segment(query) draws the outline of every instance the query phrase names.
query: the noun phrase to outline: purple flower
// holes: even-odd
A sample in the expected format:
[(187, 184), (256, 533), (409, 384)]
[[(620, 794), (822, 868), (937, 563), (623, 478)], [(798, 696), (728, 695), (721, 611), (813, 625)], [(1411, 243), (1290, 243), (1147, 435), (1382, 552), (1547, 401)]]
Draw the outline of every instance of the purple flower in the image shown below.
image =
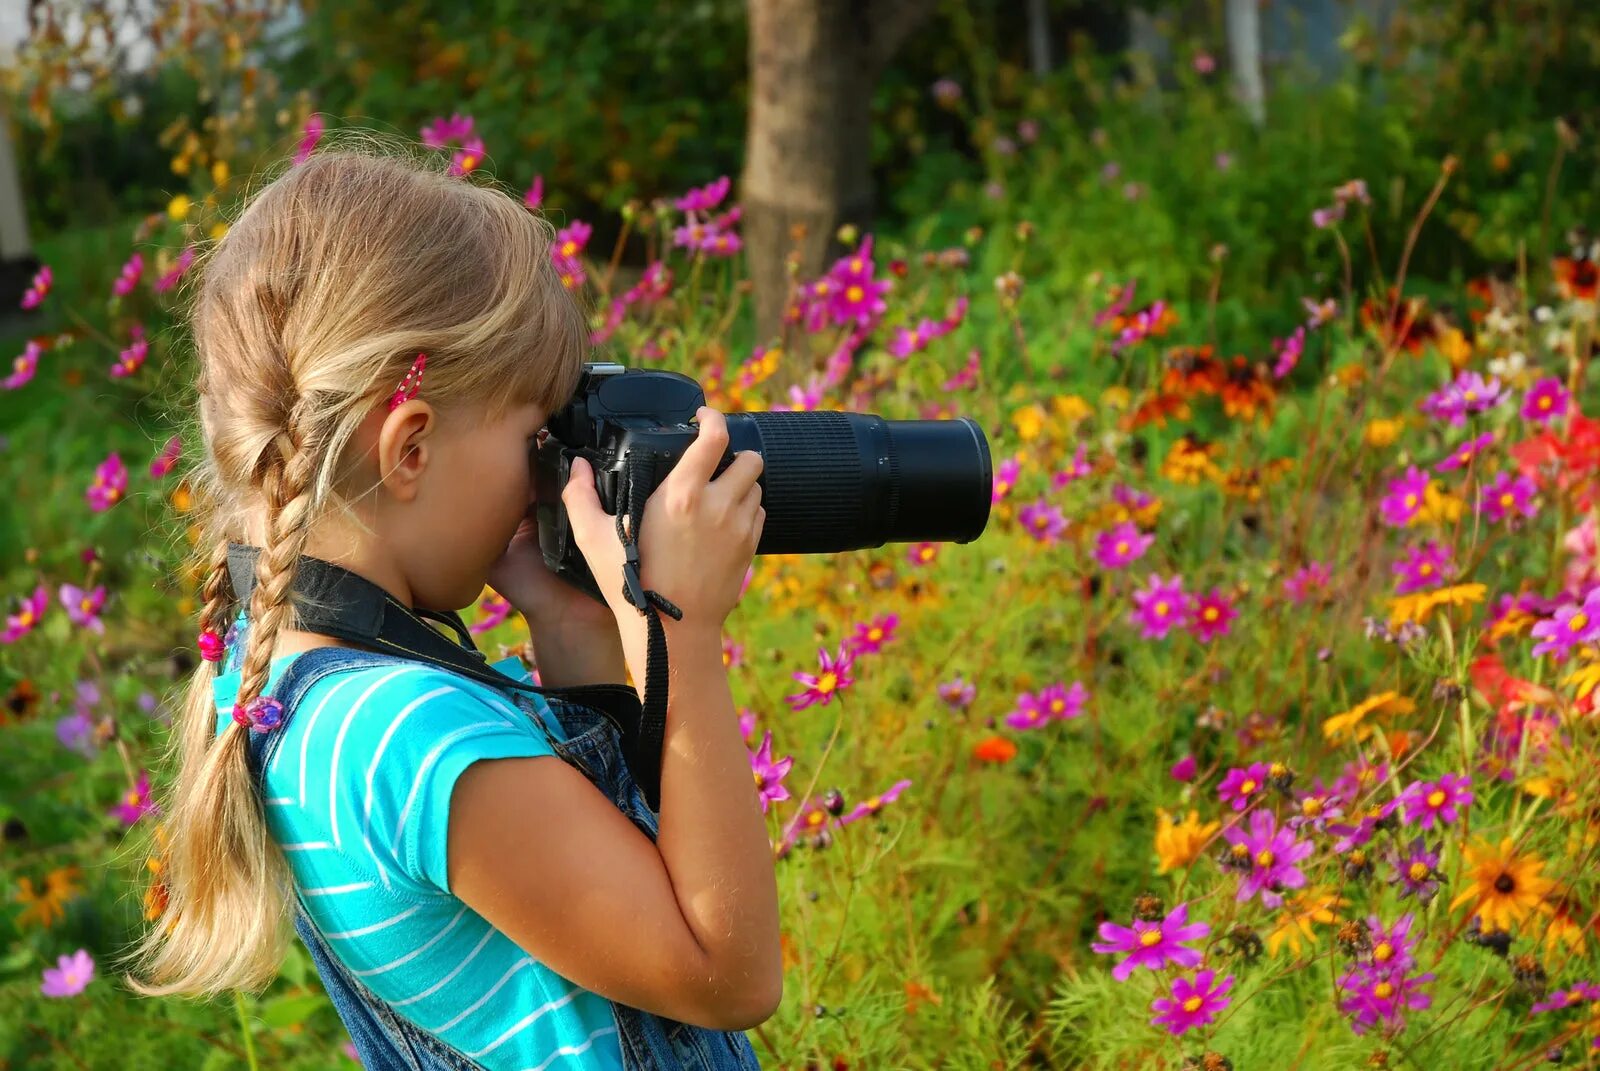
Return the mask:
[(1328, 229), (1343, 218), (1345, 210), (1343, 202), (1336, 202), (1335, 204), (1325, 207), (1320, 207), (1313, 210), (1311, 217), (1314, 226), (1319, 229)]
[(1352, 1017), (1352, 1029), (1359, 1035), (1381, 1022), (1388, 1031), (1397, 1032), (1404, 1027), (1403, 1011), (1407, 1009), (1421, 1010), (1431, 1006), (1431, 998), (1419, 988), (1435, 977), (1431, 972), (1407, 978), (1402, 969), (1374, 970), (1364, 965), (1359, 965), (1339, 979), (1339, 988), (1351, 994), (1340, 1003), (1341, 1010)]
[(1296, 839), (1293, 831), (1278, 826), (1276, 818), (1268, 809), (1258, 809), (1249, 814), (1249, 833), (1236, 825), (1224, 830), (1224, 837), (1234, 848), (1235, 856), (1249, 859), (1250, 872), (1242, 879), (1236, 899), (1242, 902), (1259, 893), (1263, 904), (1269, 908), (1275, 909), (1283, 905), (1282, 891), (1305, 886), (1306, 878), (1296, 864), (1314, 852), (1313, 843)]
[(1391, 927), (1384, 927), (1377, 915), (1369, 915), (1368, 920), (1371, 966), (1378, 970), (1405, 970), (1413, 968), (1416, 964), (1415, 951), (1418, 939), (1410, 933), (1415, 920), (1413, 914), (1407, 913), (1398, 918)]
[(39, 361), (44, 351), (43, 345), (36, 340), (30, 340), (26, 345), (23, 353), (14, 359), (12, 372), (0, 383), (6, 390), (16, 390), (35, 378)]
[(155, 293), (164, 293), (176, 285), (191, 265), (195, 257), (196, 253), (194, 246), (187, 246), (182, 250), (175, 263), (173, 268), (159, 277), (153, 285)]
[(913, 781), (902, 778), (881, 794), (870, 798), (858, 804), (839, 818), (839, 824), (843, 826), (876, 814), (887, 804), (894, 801)]
[(59, 588), (58, 597), (72, 623), (102, 634), (105, 627), (98, 617), (106, 599), (106, 589), (102, 584), (89, 591), (70, 584), (64, 584)]
[(895, 639), (895, 631), (899, 621), (898, 614), (890, 613), (876, 618), (871, 623), (863, 622), (857, 624), (852, 635), (845, 640), (853, 656), (879, 653), (885, 645)]
[(1495, 437), (1494, 432), (1487, 432), (1468, 440), (1460, 445), (1445, 458), (1434, 466), (1434, 472), (1452, 471), (1465, 467), (1474, 457), (1493, 444)]
[(142, 254), (136, 251), (130, 257), (120, 270), (118, 278), (114, 281), (112, 289), (114, 296), (120, 297), (128, 295), (136, 286), (142, 274), (144, 263)]
[(130, 346), (120, 351), (117, 361), (109, 368), (109, 374), (115, 378), (125, 378), (136, 374), (142, 367), (148, 355), (149, 341), (144, 335), (144, 328), (142, 324), (135, 324), (130, 332)]
[(1569, 603), (1559, 606), (1552, 617), (1535, 623), (1531, 631), (1534, 638), (1542, 641), (1534, 646), (1531, 653), (1536, 657), (1552, 652), (1558, 660), (1566, 659), (1574, 647), (1595, 642), (1600, 636), (1600, 586), (1591, 590), (1582, 603)]
[(1297, 605), (1306, 602), (1314, 592), (1327, 590), (1331, 580), (1331, 571), (1326, 564), (1314, 561), (1304, 565), (1284, 580), (1283, 587), (1286, 596)]
[(1199, 970), (1192, 980), (1179, 975), (1173, 980), (1170, 997), (1156, 997), (1151, 1004), (1151, 1010), (1157, 1014), (1149, 1021), (1155, 1026), (1165, 1026), (1172, 1035), (1180, 1035), (1195, 1027), (1211, 1025), (1216, 1017), (1230, 1002), (1225, 995), (1232, 986), (1235, 979), (1230, 975), (1214, 985), (1217, 975), (1212, 969)]
[(1073, 457), (1066, 468), (1052, 475), (1051, 484), (1052, 491), (1060, 491), (1072, 483), (1091, 475), (1092, 469), (1087, 459), (1087, 448), (1081, 442), (1076, 449)]
[(1370, 842), (1379, 824), (1400, 807), (1400, 800), (1392, 799), (1380, 804), (1369, 807), (1357, 817), (1354, 825), (1348, 822), (1330, 823), (1326, 828), (1328, 833), (1336, 837), (1333, 847), (1335, 854), (1342, 854), (1364, 846)]
[(1049, 713), (1044, 704), (1042, 695), (1024, 691), (1018, 697), (1016, 707), (1005, 716), (1005, 724), (1019, 730), (1028, 730), (1042, 727), (1051, 720)]
[(1013, 457), (1005, 460), (996, 469), (993, 478), (993, 484), (991, 500), (992, 504), (997, 504), (1011, 492), (1017, 482), (1021, 466), (1020, 458)]
[(1184, 592), (1182, 577), (1177, 575), (1165, 580), (1156, 574), (1150, 574), (1148, 587), (1133, 592), (1135, 610), (1130, 616), (1131, 622), (1140, 626), (1142, 638), (1162, 640), (1173, 628), (1185, 626), (1190, 610), (1190, 596)]
[(1286, 339), (1274, 340), (1273, 347), (1275, 360), (1272, 372), (1274, 378), (1282, 380), (1291, 373), (1303, 354), (1305, 342), (1305, 328), (1302, 324)]
[(88, 711), (81, 708), (75, 712), (59, 719), (56, 724), (56, 734), (61, 745), (87, 758), (91, 758), (98, 753), (98, 746), (95, 740), (93, 719)]
[(95, 962), (86, 949), (80, 948), (71, 956), (59, 955), (56, 968), (46, 968), (43, 973), (40, 991), (43, 995), (57, 998), (74, 996), (83, 992), (95, 976)]
[(1578, 982), (1568, 989), (1559, 989), (1552, 991), (1546, 999), (1532, 1005), (1529, 1010), (1531, 1014), (1562, 1010), (1589, 1002), (1600, 1001), (1600, 985), (1590, 982)]
[(1395, 588), (1398, 594), (1405, 594), (1437, 586), (1444, 580), (1453, 575), (1455, 570), (1450, 558), (1449, 549), (1431, 541), (1419, 547), (1408, 548), (1405, 557), (1393, 564), (1392, 570), (1400, 579)]
[(38, 306), (50, 291), (53, 283), (53, 273), (51, 268), (47, 265), (41, 267), (34, 276), (20, 303), (22, 309), (32, 309)]
[(1142, 533), (1133, 522), (1125, 521), (1108, 530), (1102, 531), (1096, 538), (1094, 553), (1097, 562), (1105, 569), (1119, 569), (1141, 558), (1155, 540), (1153, 535)]
[(140, 776), (134, 787), (122, 795), (118, 803), (107, 812), (117, 818), (126, 826), (132, 826), (145, 814), (159, 811), (151, 796), (148, 772), (142, 770)]
[(477, 606), (480, 614), (468, 628), (469, 632), (476, 635), (488, 632), (506, 620), (513, 610), (512, 604), (503, 597), (495, 593), (490, 593), (483, 598)]
[(1050, 684), (1038, 694), (1038, 702), (1048, 718), (1062, 721), (1074, 719), (1082, 716), (1084, 706), (1089, 696), (1088, 691), (1082, 683), (1075, 681), (1069, 688), (1058, 682)]
[(1380, 504), (1380, 515), (1384, 523), (1394, 527), (1404, 527), (1411, 522), (1423, 505), (1425, 492), (1429, 482), (1428, 474), (1416, 466), (1409, 466), (1404, 476), (1391, 481)]
[(1393, 871), (1387, 882), (1392, 885), (1399, 885), (1398, 897), (1402, 899), (1415, 895), (1424, 905), (1437, 893), (1441, 877), (1438, 871), (1440, 856), (1438, 849), (1429, 850), (1420, 835), (1413, 838), (1404, 852), (1397, 855), (1391, 864)]
[(1419, 407), (1424, 413), (1437, 420), (1443, 420), (1454, 426), (1463, 425), (1467, 414), (1482, 412), (1499, 403), (1505, 396), (1498, 378), (1485, 379), (1480, 373), (1463, 371), (1455, 380), (1424, 398)]
[(1527, 393), (1520, 413), (1525, 419), (1545, 425), (1567, 413), (1570, 396), (1558, 377), (1553, 376), (1539, 380)]
[(1169, 772), (1172, 778), (1182, 783), (1192, 782), (1197, 772), (1197, 761), (1194, 755), (1191, 753), (1186, 755), (1171, 766)]
[(463, 141), (473, 136), (474, 122), (472, 116), (463, 116), (459, 113), (453, 113), (449, 118), (437, 117), (421, 129), (420, 133), (422, 142), (429, 148), (443, 148), (448, 141)]
[(1230, 804), (1234, 812), (1242, 811), (1249, 805), (1252, 798), (1262, 793), (1266, 789), (1270, 770), (1267, 763), (1257, 762), (1247, 767), (1230, 769), (1218, 787), (1218, 794), (1221, 802)]
[(176, 464), (180, 457), (182, 448), (181, 436), (174, 435), (170, 438), (150, 464), (149, 469), (151, 478), (160, 479), (167, 475)]
[(1048, 544), (1056, 543), (1069, 525), (1060, 508), (1042, 497), (1020, 509), (1018, 517), (1024, 527), (1035, 540)]
[(1287, 827), (1298, 832), (1307, 826), (1318, 832), (1325, 832), (1329, 822), (1342, 817), (1344, 813), (1343, 803), (1336, 794), (1326, 788), (1320, 777), (1315, 779), (1312, 789), (1296, 795), (1297, 809), (1284, 823)]
[(751, 753), (751, 766), (763, 813), (767, 813), (771, 804), (791, 797), (782, 782), (795, 761), (791, 755), (775, 762), (772, 756), (772, 734), (769, 728), (765, 733), (761, 744), (757, 750)]
[(976, 689), (973, 683), (965, 680), (959, 673), (953, 680), (938, 684), (936, 690), (940, 699), (953, 710), (959, 711), (967, 709), (974, 700)]
[(542, 174), (537, 174), (523, 196), (525, 206), (530, 209), (537, 209), (542, 205), (545, 194), (545, 186)]
[(128, 480), (127, 470), (116, 452), (112, 452), (96, 469), (91, 484), (84, 494), (94, 512), (103, 512), (120, 501), (126, 492)]
[(1537, 486), (1529, 477), (1522, 475), (1513, 476), (1502, 470), (1490, 484), (1481, 488), (1477, 507), (1493, 522), (1514, 520), (1517, 514), (1529, 519), (1537, 514), (1537, 508), (1533, 503), (1533, 498), (1537, 491)]
[(1211, 593), (1195, 597), (1188, 627), (1192, 634), (1202, 643), (1208, 643), (1229, 633), (1231, 621), (1237, 617), (1237, 610), (1220, 588), (1214, 588)]
[(674, 200), (674, 207), (685, 212), (708, 212), (717, 208), (729, 192), (731, 181), (730, 176), (724, 175), (699, 188), (692, 188), (683, 196)]
[(1204, 922), (1187, 923), (1187, 902), (1176, 905), (1161, 922), (1135, 919), (1131, 928), (1103, 921), (1097, 929), (1102, 940), (1091, 944), (1093, 952), (1104, 954), (1128, 954), (1112, 970), (1115, 980), (1124, 981), (1138, 966), (1158, 970), (1170, 964), (1185, 968), (1198, 966), (1202, 959), (1201, 952), (1184, 946), (1185, 942), (1196, 941), (1210, 934), (1210, 926)]
[(299, 165), (305, 162), (311, 155), (325, 130), (325, 118), (319, 114), (312, 114), (307, 120), (303, 128), (302, 135), (293, 161), (293, 165)]
[(815, 704), (827, 705), (845, 688), (854, 683), (854, 679), (849, 674), (853, 661), (853, 655), (846, 644), (841, 644), (838, 655), (832, 655), (824, 648), (819, 648), (820, 672), (815, 675), (797, 670), (791, 675), (806, 687), (800, 692), (786, 697), (793, 710), (805, 709)]
[(0, 643), (12, 643), (33, 630), (39, 623), (48, 606), (48, 591), (44, 585), (39, 585), (31, 595), (22, 597), (17, 612), (7, 616), (5, 630), (0, 633)]
[(1421, 781), (1412, 783), (1400, 796), (1406, 822), (1418, 824), (1423, 830), (1432, 829), (1436, 823), (1441, 826), (1455, 822), (1473, 800), (1470, 775), (1445, 773), (1436, 781)]

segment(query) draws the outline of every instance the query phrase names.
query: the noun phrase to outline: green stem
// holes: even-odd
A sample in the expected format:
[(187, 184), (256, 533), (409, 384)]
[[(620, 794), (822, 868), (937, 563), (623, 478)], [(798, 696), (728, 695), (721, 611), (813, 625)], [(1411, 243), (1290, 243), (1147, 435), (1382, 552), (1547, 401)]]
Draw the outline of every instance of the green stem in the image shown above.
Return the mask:
[(243, 994), (238, 990), (234, 990), (234, 1001), (239, 1020), (244, 1043), (246, 1059), (250, 1071), (259, 1071), (252, 1035), (246, 1011)]

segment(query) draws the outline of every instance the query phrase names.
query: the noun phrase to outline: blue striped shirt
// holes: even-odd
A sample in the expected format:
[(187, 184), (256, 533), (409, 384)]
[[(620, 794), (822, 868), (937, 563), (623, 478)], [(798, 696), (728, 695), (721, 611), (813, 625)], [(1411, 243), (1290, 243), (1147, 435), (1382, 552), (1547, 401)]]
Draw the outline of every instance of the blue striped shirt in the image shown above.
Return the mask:
[[(495, 1071), (621, 1071), (622, 1061), (614, 1014), (607, 1000), (566, 980), (533, 958), (454, 895), (449, 888), (446, 845), (451, 792), (458, 777), (476, 760), (554, 754), (536, 726), (494, 689), (420, 662), (371, 666), (330, 673), (308, 689), (284, 727), (262, 782), (268, 829), (283, 849), (308, 913), (344, 965), (401, 1014)], [(219, 732), (228, 725), (240, 675), (231, 670), (215, 680)], [(557, 739), (564, 739), (559, 724), (540, 700), (545, 723)], [(518, 662), (512, 658), (495, 666), (504, 672), (528, 679)], [(266, 692), (293, 658), (275, 659)]]

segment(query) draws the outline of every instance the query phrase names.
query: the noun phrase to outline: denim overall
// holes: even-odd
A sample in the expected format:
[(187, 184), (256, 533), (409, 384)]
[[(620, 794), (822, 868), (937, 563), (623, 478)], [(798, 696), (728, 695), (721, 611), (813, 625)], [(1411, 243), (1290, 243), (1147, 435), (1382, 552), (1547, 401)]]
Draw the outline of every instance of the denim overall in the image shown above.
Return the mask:
[[(405, 1018), (364, 985), (337, 958), (309, 918), (297, 893), (294, 906), (294, 926), (309, 950), (326, 989), (367, 1071), (483, 1071), (483, 1065)], [(558, 756), (581, 771), (654, 842), (659, 825), (621, 756), (618, 728), (597, 709), (554, 696), (546, 701), (568, 739), (559, 741), (545, 727), (534, 699), (517, 689), (506, 689), (503, 694), (536, 723)], [(760, 1065), (745, 1033), (693, 1026), (612, 1002), (624, 1065), (627, 1071), (759, 1071)], [(293, 660), (272, 691), (283, 706), (285, 724), (306, 691), (324, 675), (374, 665), (404, 665), (407, 659), (350, 648), (322, 647), (302, 653)], [(281, 730), (266, 733), (248, 732), (250, 764), (258, 779), (282, 734)]]

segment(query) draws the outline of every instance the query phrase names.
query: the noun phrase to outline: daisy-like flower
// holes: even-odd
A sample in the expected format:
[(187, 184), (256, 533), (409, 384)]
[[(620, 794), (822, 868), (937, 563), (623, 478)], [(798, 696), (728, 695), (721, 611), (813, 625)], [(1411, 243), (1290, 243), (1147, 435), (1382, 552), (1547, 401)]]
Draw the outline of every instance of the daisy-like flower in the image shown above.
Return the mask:
[(1220, 588), (1214, 588), (1210, 594), (1196, 596), (1188, 625), (1192, 634), (1203, 644), (1230, 633), (1230, 624), (1237, 616), (1237, 609)]
[(1014, 487), (1020, 474), (1021, 463), (1019, 457), (1013, 457), (1005, 460), (996, 469), (993, 477), (992, 504), (997, 504), (1008, 495)]
[(464, 142), (454, 153), (448, 171), (451, 176), (462, 176), (476, 169), (482, 161), (486, 151), (482, 138), (474, 137)]
[(1400, 797), (1406, 821), (1427, 830), (1455, 822), (1473, 800), (1470, 775), (1446, 773), (1436, 781), (1422, 781), (1411, 783)]
[(488, 632), (506, 620), (514, 609), (509, 601), (497, 593), (491, 591), (485, 594), (478, 604), (479, 616), (468, 628), (469, 632), (476, 635)]
[(820, 670), (816, 675), (797, 670), (791, 675), (805, 686), (802, 691), (786, 697), (794, 711), (804, 709), (816, 704), (827, 705), (844, 689), (854, 683), (854, 679), (850, 674), (854, 656), (846, 644), (841, 644), (838, 655), (832, 655), (824, 648), (818, 649)]
[(1345, 804), (1335, 791), (1324, 788), (1321, 779), (1317, 778), (1312, 789), (1298, 794), (1296, 802), (1296, 812), (1286, 819), (1285, 826), (1298, 832), (1308, 825), (1313, 831), (1326, 832), (1329, 823), (1344, 817)]
[(1572, 602), (1559, 606), (1552, 617), (1535, 623), (1531, 630), (1532, 636), (1539, 641), (1530, 652), (1536, 657), (1553, 653), (1558, 660), (1565, 660), (1575, 647), (1600, 641), (1600, 586), (1590, 591), (1582, 603)]
[(1041, 498), (1019, 510), (1018, 517), (1023, 526), (1036, 541), (1051, 544), (1057, 542), (1068, 526), (1068, 522), (1060, 508), (1050, 503), (1045, 498)]
[(1175, 977), (1168, 997), (1155, 997), (1151, 1004), (1151, 1010), (1156, 1013), (1150, 1021), (1152, 1026), (1164, 1026), (1175, 1037), (1195, 1027), (1212, 1025), (1217, 1015), (1231, 1002), (1225, 995), (1233, 985), (1235, 979), (1230, 975), (1218, 981), (1215, 971), (1202, 968), (1192, 979), (1182, 976)]
[(858, 623), (852, 635), (845, 640), (853, 656), (879, 653), (885, 645), (894, 640), (899, 618), (897, 614), (890, 613), (876, 618), (870, 622)]
[(1272, 373), (1275, 378), (1280, 380), (1288, 376), (1297, 364), (1303, 353), (1305, 344), (1305, 326), (1300, 326), (1286, 339), (1274, 340), (1272, 344), (1275, 358)]
[(151, 462), (149, 469), (150, 476), (155, 479), (160, 479), (167, 475), (176, 464), (180, 457), (182, 447), (181, 436), (174, 435), (164, 445), (161, 450)]
[(179, 255), (171, 269), (159, 277), (153, 285), (155, 293), (164, 293), (173, 288), (187, 271), (192, 264), (196, 254), (193, 246), (187, 246)]
[(795, 761), (791, 755), (775, 762), (772, 755), (772, 734), (769, 728), (765, 733), (759, 747), (751, 753), (751, 766), (763, 813), (767, 813), (771, 804), (791, 798), (787, 789), (782, 783)]
[(1315, 330), (1333, 321), (1338, 313), (1338, 306), (1336, 300), (1332, 298), (1325, 299), (1319, 302), (1307, 297), (1302, 297), (1301, 302), (1307, 313), (1306, 327)]
[(1465, 467), (1476, 456), (1493, 444), (1495, 437), (1494, 432), (1485, 432), (1462, 443), (1445, 458), (1434, 466), (1434, 472), (1454, 471)]
[(106, 600), (107, 594), (105, 587), (100, 585), (91, 590), (86, 590), (70, 584), (62, 584), (57, 595), (69, 618), (73, 623), (103, 635), (104, 625), (99, 616)]
[(30, 340), (25, 346), (23, 353), (14, 359), (11, 373), (0, 384), (8, 390), (18, 389), (33, 379), (36, 374), (40, 358), (44, 351), (43, 345), (36, 340)]
[(91, 484), (84, 494), (92, 510), (102, 513), (121, 500), (127, 490), (128, 476), (127, 471), (118, 454), (113, 451), (96, 469)]
[(1096, 561), (1105, 569), (1119, 569), (1140, 559), (1154, 542), (1154, 535), (1142, 533), (1131, 521), (1124, 521), (1109, 529), (1101, 532), (1096, 538), (1094, 553)]
[(1266, 791), (1270, 771), (1267, 763), (1257, 762), (1247, 767), (1236, 767), (1229, 770), (1218, 787), (1219, 800), (1231, 806), (1236, 812), (1245, 810), (1253, 799)]
[(1352, 1018), (1352, 1030), (1359, 1035), (1380, 1024), (1390, 1031), (1398, 1031), (1404, 1027), (1404, 1011), (1427, 1009), (1431, 1004), (1431, 997), (1420, 989), (1435, 977), (1432, 972), (1408, 977), (1403, 970), (1373, 970), (1363, 966), (1349, 972), (1339, 979), (1339, 989), (1351, 994), (1340, 1003), (1341, 1010)]
[(1047, 718), (1060, 721), (1071, 720), (1082, 716), (1084, 706), (1089, 696), (1088, 691), (1081, 682), (1076, 681), (1069, 687), (1057, 682), (1049, 685), (1038, 694), (1037, 700)]
[(1210, 925), (1204, 922), (1188, 923), (1187, 902), (1176, 905), (1161, 921), (1134, 920), (1132, 929), (1109, 922), (1100, 923), (1098, 932), (1102, 940), (1092, 943), (1091, 949), (1098, 954), (1127, 955), (1113, 967), (1112, 975), (1118, 981), (1124, 981), (1136, 969), (1142, 966), (1156, 971), (1170, 964), (1186, 968), (1199, 966), (1203, 958), (1198, 950), (1186, 947), (1184, 943), (1200, 940), (1211, 933)]
[(1423, 506), (1425, 493), (1429, 482), (1428, 474), (1416, 466), (1410, 466), (1404, 476), (1390, 482), (1380, 503), (1380, 516), (1384, 523), (1394, 527), (1406, 527)]
[(967, 709), (974, 700), (976, 691), (975, 685), (958, 674), (953, 680), (937, 684), (936, 690), (940, 699), (953, 710), (959, 711)]
[(1530, 388), (1525, 397), (1521, 412), (1524, 419), (1545, 425), (1566, 414), (1570, 400), (1570, 395), (1558, 377), (1551, 376), (1541, 379)]
[(938, 556), (940, 543), (928, 541), (922, 541), (912, 544), (907, 551), (907, 561), (914, 566), (924, 566), (932, 563)]
[(894, 801), (913, 782), (909, 779), (903, 779), (896, 782), (881, 794), (870, 797), (854, 807), (839, 818), (839, 824), (843, 826), (877, 814), (889, 803)]
[(1326, 564), (1313, 561), (1301, 567), (1283, 581), (1284, 594), (1295, 604), (1301, 604), (1309, 600), (1313, 595), (1326, 592), (1331, 582), (1331, 571)]
[(673, 200), (674, 207), (685, 212), (708, 212), (717, 209), (731, 188), (731, 180), (729, 176), (723, 175), (702, 187), (692, 188), (685, 194)]
[(326, 127), (326, 119), (320, 114), (313, 114), (307, 118), (302, 131), (302, 135), (297, 147), (293, 162), (296, 167), (310, 158)]
[(1393, 872), (1388, 879), (1389, 884), (1398, 886), (1398, 896), (1402, 899), (1415, 895), (1425, 905), (1438, 891), (1441, 876), (1438, 870), (1440, 859), (1440, 849), (1429, 850), (1420, 834), (1408, 844), (1404, 852), (1397, 855), (1391, 864)]
[(965, 364), (953, 375), (945, 380), (941, 385), (941, 390), (948, 392), (964, 390), (977, 384), (981, 367), (980, 352), (976, 349), (971, 349), (969, 353)]
[(1236, 899), (1242, 902), (1258, 894), (1266, 907), (1274, 909), (1282, 906), (1284, 890), (1304, 887), (1306, 877), (1296, 864), (1314, 852), (1313, 843), (1296, 839), (1292, 829), (1278, 827), (1277, 818), (1267, 809), (1258, 809), (1250, 814), (1248, 832), (1237, 826), (1225, 830), (1223, 836), (1233, 848), (1232, 855), (1241, 862), (1248, 861), (1249, 871), (1242, 879)]
[(131, 341), (129, 346), (121, 351), (117, 360), (109, 369), (111, 377), (124, 378), (134, 375), (143, 365), (148, 355), (149, 341), (144, 335), (143, 324), (135, 324), (130, 333)]
[(1532, 1005), (1529, 1010), (1530, 1014), (1538, 1014), (1550, 1011), (1558, 1011), (1588, 1003), (1600, 1001), (1600, 986), (1592, 982), (1578, 982), (1569, 988), (1553, 990), (1545, 999)]
[(1206, 845), (1222, 824), (1216, 820), (1201, 823), (1198, 810), (1190, 810), (1181, 822), (1175, 822), (1165, 810), (1158, 808), (1155, 850), (1159, 861), (1158, 872), (1163, 874), (1173, 870), (1187, 867), (1199, 858)]
[(1392, 569), (1399, 579), (1396, 586), (1396, 594), (1405, 594), (1434, 587), (1454, 575), (1455, 569), (1450, 559), (1450, 550), (1433, 540), (1421, 546), (1408, 548), (1404, 557), (1393, 564)]
[(52, 269), (47, 265), (41, 267), (32, 279), (20, 302), (21, 308), (26, 309), (32, 309), (40, 305), (51, 289), (53, 284), (53, 276)]
[(472, 136), (474, 129), (474, 118), (455, 112), (448, 119), (438, 116), (420, 130), (420, 136), (423, 144), (430, 148), (442, 148), (450, 141), (463, 141)]
[(1135, 608), (1129, 620), (1140, 627), (1143, 638), (1160, 640), (1173, 629), (1184, 626), (1188, 620), (1191, 607), (1191, 598), (1183, 589), (1183, 578), (1177, 575), (1165, 580), (1157, 574), (1150, 574), (1148, 586), (1133, 593)]
[(36, 628), (45, 613), (49, 603), (47, 587), (40, 584), (31, 595), (22, 598), (17, 612), (7, 616), (5, 629), (0, 632), (0, 643), (13, 643)]
[(151, 813), (159, 813), (159, 809), (153, 800), (147, 771), (142, 771), (134, 787), (123, 794), (116, 805), (111, 808), (108, 813), (117, 818), (126, 826), (133, 826), (143, 815)]
[(132, 292), (142, 275), (144, 264), (144, 260), (142, 254), (136, 251), (122, 267), (112, 287), (113, 295), (119, 297), (125, 296)]
[(1553, 888), (1553, 882), (1540, 874), (1544, 864), (1538, 854), (1518, 852), (1511, 837), (1504, 837), (1497, 846), (1477, 839), (1464, 852), (1471, 884), (1450, 903), (1451, 910), (1469, 901), (1473, 912), (1480, 920), (1485, 931), (1507, 930), (1536, 910), (1548, 913), (1551, 909), (1544, 896)]
[(1010, 727), (1021, 730), (1038, 729), (1052, 720), (1039, 695), (1031, 692), (1023, 692), (1018, 697), (1016, 707), (1004, 717), (1005, 723)]
[(1391, 926), (1385, 927), (1376, 915), (1368, 916), (1369, 942), (1370, 951), (1366, 954), (1373, 968), (1382, 971), (1412, 969), (1416, 964), (1415, 951), (1418, 940), (1411, 932), (1415, 919), (1413, 913), (1406, 913), (1398, 918)]
[(1532, 503), (1538, 487), (1527, 475), (1513, 476), (1506, 471), (1498, 472), (1491, 483), (1481, 488), (1477, 508), (1488, 516), (1489, 521), (1513, 520), (1518, 516), (1530, 518), (1536, 515), (1537, 507)]
[(1081, 442), (1075, 450), (1073, 457), (1065, 469), (1052, 474), (1051, 483), (1051, 491), (1060, 491), (1071, 484), (1087, 477), (1092, 473), (1092, 467), (1087, 459), (1087, 447)]
[(72, 955), (59, 955), (56, 967), (44, 969), (40, 991), (42, 995), (57, 998), (74, 996), (83, 992), (95, 976), (95, 962), (86, 949), (80, 948)]

